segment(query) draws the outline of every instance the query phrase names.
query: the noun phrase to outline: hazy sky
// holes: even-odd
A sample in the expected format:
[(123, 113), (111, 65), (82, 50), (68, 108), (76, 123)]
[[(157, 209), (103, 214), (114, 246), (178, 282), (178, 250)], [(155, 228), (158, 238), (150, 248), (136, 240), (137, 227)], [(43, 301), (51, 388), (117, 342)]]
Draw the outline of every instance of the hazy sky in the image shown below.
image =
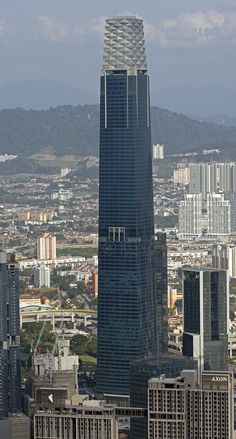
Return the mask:
[(149, 68), (151, 74), (152, 88), (156, 89), (178, 85), (214, 85), (235, 86), (236, 70), (236, 0), (91, 0), (0, 0), (0, 87), (14, 81), (38, 79), (54, 79), (67, 84), (97, 93), (102, 53), (104, 17), (130, 13), (140, 16), (144, 19)]

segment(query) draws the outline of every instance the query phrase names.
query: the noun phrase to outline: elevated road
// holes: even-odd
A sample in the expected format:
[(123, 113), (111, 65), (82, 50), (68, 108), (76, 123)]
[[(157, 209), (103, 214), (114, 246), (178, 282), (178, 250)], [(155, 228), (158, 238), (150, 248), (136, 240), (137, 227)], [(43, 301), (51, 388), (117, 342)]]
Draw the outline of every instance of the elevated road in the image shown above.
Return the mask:
[(57, 324), (60, 324), (61, 321), (66, 322), (71, 322), (76, 329), (77, 324), (83, 322), (85, 327), (89, 322), (97, 320), (97, 312), (93, 310), (89, 310), (83, 309), (84, 310), (74, 309), (65, 309), (53, 310), (55, 309), (50, 310), (46, 309), (42, 310), (28, 311), (24, 309), (20, 313), (20, 327), (22, 328), (25, 323), (37, 323), (46, 321), (50, 322), (52, 326), (52, 330), (54, 331)]

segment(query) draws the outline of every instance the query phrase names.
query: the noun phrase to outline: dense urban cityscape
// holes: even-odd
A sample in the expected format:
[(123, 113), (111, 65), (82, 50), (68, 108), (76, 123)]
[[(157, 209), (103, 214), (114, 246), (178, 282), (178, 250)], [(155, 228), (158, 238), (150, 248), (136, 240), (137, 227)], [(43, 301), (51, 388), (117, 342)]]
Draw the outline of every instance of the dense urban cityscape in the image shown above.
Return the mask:
[(143, 20), (130, 15), (112, 17), (105, 20), (103, 59), (100, 80), (100, 156), (87, 154), (76, 158), (69, 154), (59, 158), (56, 163), (46, 152), (39, 154), (40, 172), (8, 172), (8, 165), (18, 159), (16, 154), (1, 154), (0, 159), (2, 172), (0, 181), (0, 439), (233, 439), (236, 435), (235, 389), (236, 371), (236, 160), (228, 159), (216, 145), (193, 152), (170, 154), (163, 143), (152, 144), (151, 129), (150, 89)]

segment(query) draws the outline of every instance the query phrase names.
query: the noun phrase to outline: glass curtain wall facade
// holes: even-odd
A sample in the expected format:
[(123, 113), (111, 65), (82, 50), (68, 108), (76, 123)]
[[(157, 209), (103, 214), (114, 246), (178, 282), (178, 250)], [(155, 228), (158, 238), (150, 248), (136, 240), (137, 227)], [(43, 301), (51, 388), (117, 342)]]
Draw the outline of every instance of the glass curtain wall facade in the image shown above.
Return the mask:
[(7, 418), (10, 413), (15, 413), (21, 410), (21, 381), (20, 358), (20, 328), (19, 305), (19, 271), (13, 255), (10, 256), (0, 251), (0, 419)]
[(161, 348), (162, 337), (157, 333), (163, 331), (162, 316), (162, 307), (159, 307), (159, 317), (157, 310), (157, 298), (155, 268), (159, 255), (155, 250), (153, 206), (152, 162), (149, 89), (144, 40), (143, 21), (132, 17), (117, 17), (106, 20), (105, 34), (104, 61), (101, 79), (100, 122), (100, 177), (99, 210), (99, 288), (98, 311), (98, 352), (97, 391), (102, 394), (129, 395), (130, 361), (154, 354)]
[(221, 371), (228, 369), (228, 327), (229, 305), (229, 295), (228, 274), (226, 270), (216, 270), (212, 269), (198, 270), (190, 270), (183, 270), (183, 292), (184, 314), (183, 353), (183, 355), (195, 358), (198, 362), (200, 371), (205, 370)]

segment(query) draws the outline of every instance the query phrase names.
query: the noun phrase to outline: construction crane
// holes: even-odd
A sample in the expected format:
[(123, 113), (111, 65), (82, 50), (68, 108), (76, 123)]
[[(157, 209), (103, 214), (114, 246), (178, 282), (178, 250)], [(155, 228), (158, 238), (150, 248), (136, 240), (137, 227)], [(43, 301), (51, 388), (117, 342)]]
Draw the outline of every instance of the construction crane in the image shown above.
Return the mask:
[[(32, 346), (31, 348), (31, 352), (36, 353), (40, 343), (45, 330), (46, 324), (48, 322), (44, 321), (41, 328), (39, 335), (36, 342), (35, 347)], [(59, 286), (57, 289), (57, 299), (60, 303), (60, 309), (61, 307), (61, 292)], [(53, 348), (52, 354), (54, 355), (58, 341), (58, 336), (56, 336), (56, 339)], [(61, 319), (60, 326), (60, 330), (62, 330), (63, 324), (64, 323), (62, 318), (63, 316), (62, 312), (61, 314)]]

